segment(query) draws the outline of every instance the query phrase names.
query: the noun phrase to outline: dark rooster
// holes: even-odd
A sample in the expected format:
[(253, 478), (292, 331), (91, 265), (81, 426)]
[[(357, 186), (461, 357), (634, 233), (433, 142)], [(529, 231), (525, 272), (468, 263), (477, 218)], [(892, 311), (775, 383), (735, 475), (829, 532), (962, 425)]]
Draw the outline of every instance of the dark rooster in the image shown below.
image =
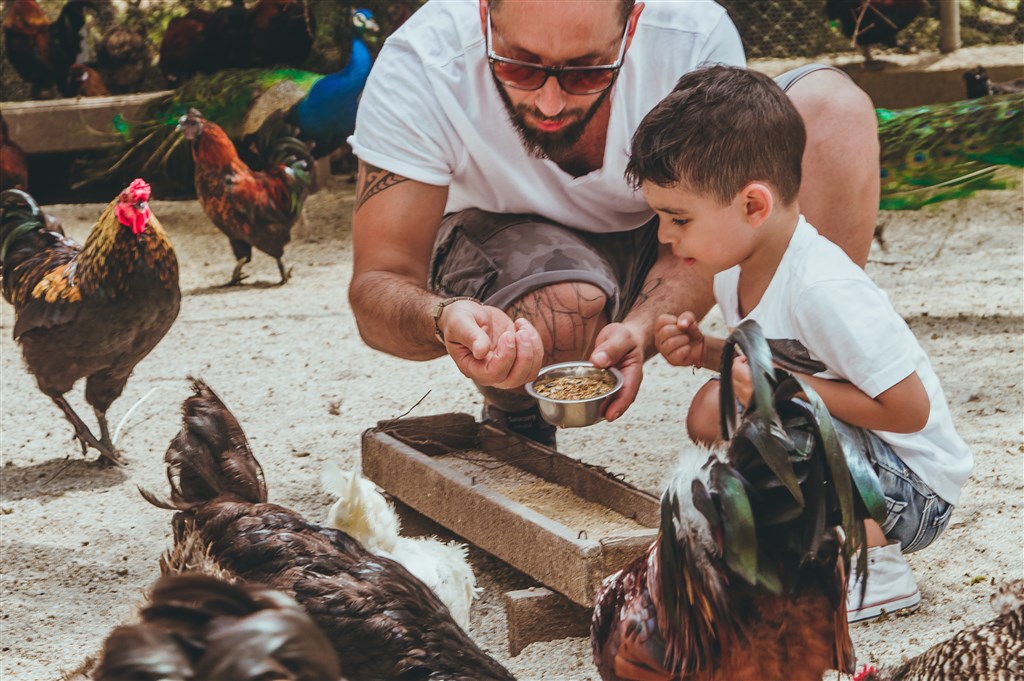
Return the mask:
[(26, 158), (22, 149), (10, 137), (8, 126), (1, 113), (0, 115), (0, 191), (8, 189), (28, 190), (28, 172)]
[(326, 75), (293, 69), (226, 69), (212, 75), (196, 75), (170, 95), (152, 100), (141, 113), (138, 122), (129, 122), (117, 117), (113, 125), (124, 138), (124, 143), (116, 146), (97, 160), (80, 164), (76, 169), (75, 188), (109, 177), (111, 173), (159, 173), (165, 185), (186, 188), (193, 185), (193, 168), (179, 137), (172, 134), (181, 116), (193, 108), (202, 111), (208, 120), (217, 123), (239, 147), (245, 150), (247, 143), (276, 112), (284, 112), (288, 123), (298, 128), (298, 138), (311, 144), (315, 158), (323, 158), (342, 145), (354, 129), (358, 100), (372, 66), (372, 57), (364, 38), (377, 35), (379, 28), (368, 10), (361, 9), (352, 13), (353, 44), (347, 65), (340, 71)]
[[(178, 263), (166, 233), (149, 208), (150, 187), (140, 179), (135, 181), (107, 206), (82, 247), (53, 229), (32, 197), (18, 189), (0, 193), (0, 256), (3, 297), (15, 307), (14, 338), (20, 342), (29, 371), (35, 376), (40, 390), (55, 402), (72, 425), (84, 453), (91, 446), (110, 462), (121, 462), (108, 432), (106, 413), (112, 402), (119, 397), (135, 366), (155, 347), (172, 325), (179, 311)], [(93, 407), (100, 427), (100, 438), (93, 434), (63, 396), (81, 378), (86, 378), (85, 400)]]
[(275, 258), (283, 284), (290, 278), (282, 259), (285, 245), (289, 242), (291, 229), (301, 215), (306, 197), (314, 187), (314, 161), (306, 144), (288, 135), (289, 131), (279, 116), (266, 125), (260, 136), (261, 157), (269, 159), (267, 172), (254, 172), (240, 159), (232, 142), (220, 127), (204, 119), (201, 113), (194, 109), (180, 119), (179, 128), (191, 143), (195, 168), (195, 186), (198, 199), (210, 220), (228, 236), (236, 259), (236, 265), (228, 285), (237, 285), (243, 280), (242, 267), (251, 261), (253, 246)]
[(245, 38), (246, 9), (243, 0), (232, 0), (229, 6), (220, 8), (212, 12), (201, 8), (193, 9), (183, 16), (172, 19), (168, 24), (159, 49), (159, 65), (165, 84), (169, 87), (176, 87), (198, 73), (211, 74), (225, 68), (246, 66), (248, 59), (248, 43)]
[(994, 95), (1013, 94), (1024, 92), (1024, 77), (1004, 82), (992, 82), (989, 78), (987, 71), (983, 66), (978, 66), (965, 72), (963, 76), (965, 82), (967, 99), (975, 99)]
[(69, 68), (72, 64), (83, 60), (83, 37), (85, 25), (85, 12), (89, 10), (96, 11), (95, 5), (87, 0), (70, 0), (65, 4), (56, 20), (51, 22), (36, 0), (14, 0), (2, 23), (8, 60), (22, 79), (31, 84), (32, 98), (38, 98), (43, 91), (56, 87), (64, 97), (73, 96), (68, 77)]
[(193, 382), (194, 394), (185, 400), (182, 431), (172, 440), (165, 457), (171, 493), (168, 501), (143, 490), (145, 498), (159, 507), (177, 510), (173, 522), (175, 548), (163, 562), (165, 567), (216, 564), (224, 573), (244, 582), (263, 584), (295, 597), (332, 643), (351, 681), (431, 680), (436, 681), (513, 681), (513, 677), (500, 665), (484, 653), (456, 623), (436, 595), (397, 562), (371, 554), (346, 533), (312, 524), (292, 510), (268, 502), (262, 469), (251, 452), (241, 426), (220, 399), (201, 381)]
[(1003, 585), (997, 594), (992, 594), (991, 603), (998, 616), (992, 620), (964, 630), (897, 667), (877, 669), (868, 665), (856, 676), (857, 681), (969, 681), (978, 680), (1007, 681), (1024, 678), (1024, 580), (1017, 580)]
[(137, 91), (145, 79), (150, 66), (150, 53), (147, 39), (143, 33), (123, 25), (119, 25), (111, 28), (103, 35), (97, 47), (95, 68), (102, 76), (104, 81), (111, 92), (117, 94), (129, 93)]
[(209, 575), (194, 573), (163, 577), (155, 585), (141, 614), (142, 623), (117, 628), (107, 637), (100, 661), (92, 678), (96, 681), (138, 681), (142, 679), (231, 679), (235, 681), (342, 681), (339, 662), (330, 642), (295, 601), (282, 593), (255, 585), (237, 584)]
[[(689, 461), (690, 470), (679, 469), (663, 494), (660, 536), (645, 554), (606, 579), (597, 597), (591, 632), (593, 657), (603, 680), (679, 681), (692, 679), (704, 681), (820, 680), (825, 670), (853, 671), (854, 657), (846, 617), (845, 596), (851, 556), (866, 553), (863, 522), (870, 508), (872, 517), (883, 517), (885, 506), (879, 483), (867, 460), (854, 453), (844, 455), (827, 410), (814, 393), (784, 371), (771, 368), (771, 354), (757, 324), (748, 320), (735, 329), (723, 354), (721, 399), (726, 450), (713, 452), (706, 462)], [(755, 395), (737, 427), (730, 373), (734, 348), (738, 342), (751, 367)], [(805, 392), (808, 402), (792, 399)]]
[(249, 62), (246, 66), (261, 68), (280, 66), (300, 67), (306, 60), (312, 50), (316, 28), (315, 19), (304, 0), (259, 0), (246, 14), (246, 30), (249, 47)]
[(860, 46), (867, 62), (874, 61), (869, 47), (874, 44), (881, 44), (890, 47), (896, 47), (896, 35), (922, 13), (928, 6), (927, 0), (826, 0), (826, 14), (829, 19), (838, 21), (841, 32)]

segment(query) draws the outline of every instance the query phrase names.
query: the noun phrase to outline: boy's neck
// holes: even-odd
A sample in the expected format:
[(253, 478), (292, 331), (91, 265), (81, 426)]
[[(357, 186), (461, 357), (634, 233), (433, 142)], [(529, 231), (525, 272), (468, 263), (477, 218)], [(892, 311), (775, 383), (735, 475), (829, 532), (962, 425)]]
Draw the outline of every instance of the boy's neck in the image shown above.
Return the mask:
[(748, 259), (741, 264), (738, 297), (741, 315), (745, 316), (758, 305), (764, 293), (771, 282), (787, 250), (800, 218), (800, 211), (798, 203), (795, 199), (790, 205), (777, 206), (769, 217), (758, 229), (758, 239), (755, 249)]

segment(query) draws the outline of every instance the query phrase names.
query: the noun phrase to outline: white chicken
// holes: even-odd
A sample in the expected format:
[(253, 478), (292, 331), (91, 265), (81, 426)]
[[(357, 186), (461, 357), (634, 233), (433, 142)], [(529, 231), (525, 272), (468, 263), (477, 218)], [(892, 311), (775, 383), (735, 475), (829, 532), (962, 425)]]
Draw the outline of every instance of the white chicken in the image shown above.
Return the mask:
[(448, 608), (453, 619), (468, 633), (472, 600), (478, 596), (482, 590), (476, 587), (475, 576), (468, 562), (466, 546), (455, 542), (445, 543), (434, 537), (406, 537), (401, 535), (401, 522), (394, 508), (372, 482), (361, 475), (358, 470), (342, 471), (336, 464), (328, 462), (322, 473), (322, 481), (325, 491), (338, 497), (328, 512), (325, 524), (346, 533), (358, 541), (370, 552), (399, 562), (416, 577), (433, 590), (438, 597)]

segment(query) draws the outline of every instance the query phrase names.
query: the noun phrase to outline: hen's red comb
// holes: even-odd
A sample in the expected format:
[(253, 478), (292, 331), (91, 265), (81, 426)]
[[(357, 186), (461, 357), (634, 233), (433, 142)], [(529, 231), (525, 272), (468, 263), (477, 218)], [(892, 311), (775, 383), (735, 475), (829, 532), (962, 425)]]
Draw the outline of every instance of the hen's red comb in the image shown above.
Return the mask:
[(132, 181), (126, 191), (129, 199), (133, 203), (148, 201), (151, 195), (151, 189), (150, 185), (140, 178)]

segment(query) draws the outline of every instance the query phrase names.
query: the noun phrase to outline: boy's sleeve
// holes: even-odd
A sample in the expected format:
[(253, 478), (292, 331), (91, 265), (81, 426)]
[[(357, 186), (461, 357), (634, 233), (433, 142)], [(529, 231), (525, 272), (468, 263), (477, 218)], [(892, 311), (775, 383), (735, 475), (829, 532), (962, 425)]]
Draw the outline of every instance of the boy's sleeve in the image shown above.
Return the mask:
[(912, 334), (904, 321), (896, 312), (884, 291), (869, 282), (855, 278), (817, 283), (807, 288), (795, 303), (794, 322), (802, 342), (811, 354), (825, 364), (831, 372), (848, 381), (873, 399), (917, 370), (908, 340)]

